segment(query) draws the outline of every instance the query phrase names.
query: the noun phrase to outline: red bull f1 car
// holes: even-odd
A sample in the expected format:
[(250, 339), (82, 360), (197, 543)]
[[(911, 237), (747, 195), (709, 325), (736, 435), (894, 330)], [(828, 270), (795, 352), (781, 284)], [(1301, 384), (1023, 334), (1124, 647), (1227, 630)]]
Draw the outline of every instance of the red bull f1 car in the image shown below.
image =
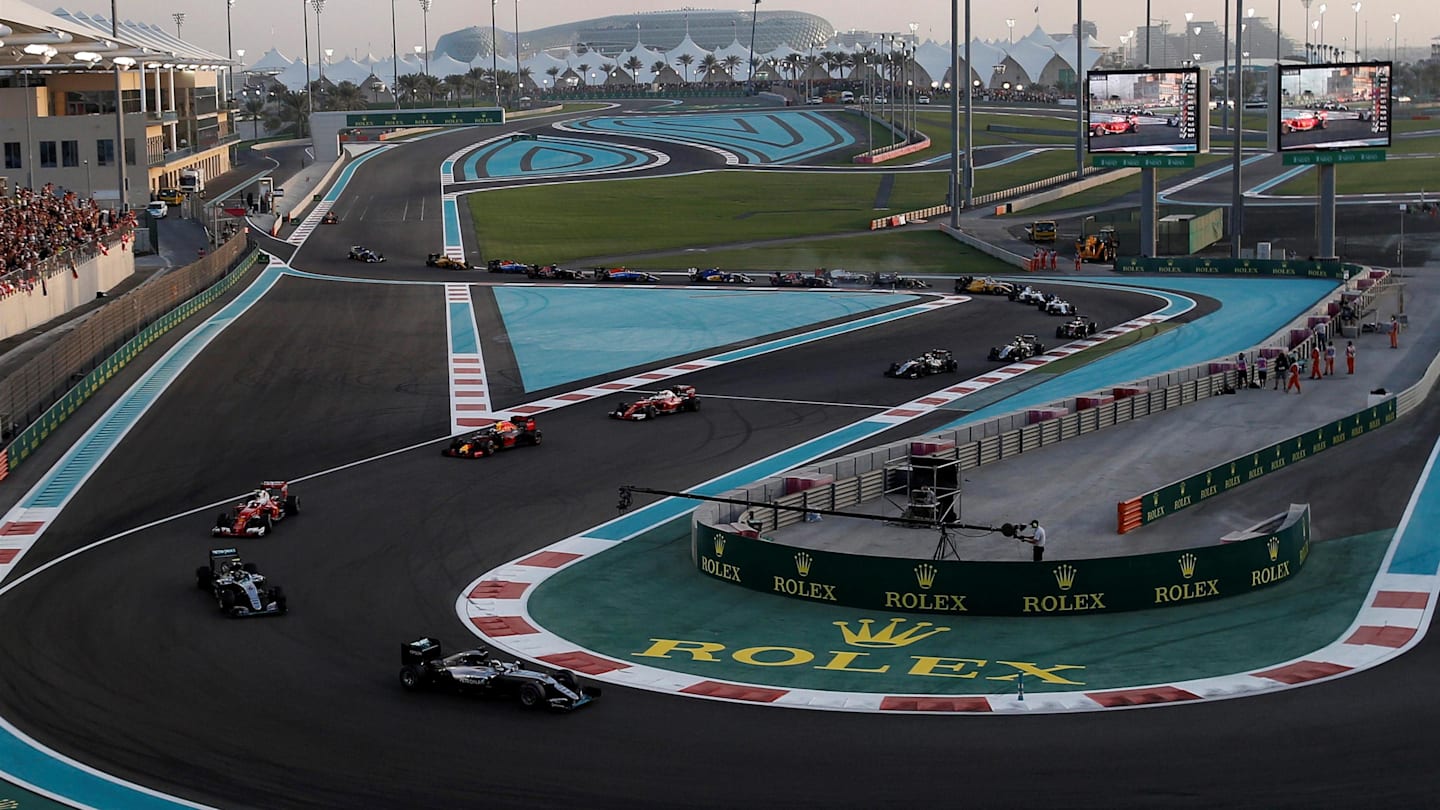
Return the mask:
[(211, 531), (212, 536), (240, 537), (244, 536), (263, 537), (280, 521), (299, 512), (299, 498), (288, 492), (288, 483), (283, 481), (265, 481), (244, 500), (232, 506), (230, 511), (218, 515)]
[(538, 446), (542, 440), (542, 433), (537, 427), (534, 417), (518, 417), (513, 420), (502, 419), (484, 426), (473, 432), (453, 438), (450, 444), (442, 450), (442, 455), (463, 458), (482, 458), (503, 450), (524, 446)]
[(700, 400), (695, 388), (689, 385), (678, 385), (648, 397), (631, 402), (622, 402), (609, 413), (612, 418), (633, 421), (640, 421), (653, 419), (659, 416), (686, 411), (698, 411), (700, 407)]
[(554, 673), (528, 669), (518, 662), (497, 660), (488, 650), (474, 649), (445, 655), (440, 641), (429, 637), (402, 644), (399, 679), (402, 687), (410, 691), (432, 689), (484, 696), (516, 699), (525, 707), (569, 711), (588, 704), (600, 696), (600, 687), (581, 686), (570, 670), (560, 670)]
[(268, 582), (265, 576), (259, 573), (254, 564), (243, 563), (235, 548), (211, 550), (209, 565), (196, 568), (197, 587), (212, 593), (221, 611), (232, 618), (285, 614), (288, 608), (285, 594), (279, 586)]

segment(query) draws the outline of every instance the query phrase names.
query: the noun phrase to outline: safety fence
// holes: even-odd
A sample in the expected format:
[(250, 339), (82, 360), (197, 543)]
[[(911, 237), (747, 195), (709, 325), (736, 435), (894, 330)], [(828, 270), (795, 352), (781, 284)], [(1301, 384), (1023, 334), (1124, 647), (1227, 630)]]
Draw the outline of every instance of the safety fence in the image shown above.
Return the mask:
[(800, 600), (875, 610), (995, 616), (1040, 616), (1106, 613), (1181, 605), (1248, 593), (1282, 582), (1297, 573), (1308, 558), (1310, 539), (1310, 506), (1293, 504), (1290, 509), (1225, 544), (1148, 554), (1045, 563), (904, 558), (854, 554), (790, 545), (700, 521), (692, 524), (691, 551), (694, 564), (703, 574), (752, 589)]
[(1230, 371), (1209, 373), (1206, 366), (1198, 366), (1108, 390), (1102, 394), (1074, 397), (1048, 407), (1015, 412), (980, 423), (933, 434), (922, 440), (896, 442), (813, 465), (781, 477), (763, 479), (726, 495), (746, 504), (707, 504), (695, 513), (712, 524), (746, 523), (763, 531), (776, 530), (803, 521), (803, 513), (758, 504), (821, 509), (839, 509), (877, 499), (883, 491), (886, 465), (909, 459), (917, 449), (936, 463), (957, 462), (961, 471), (993, 463), (1099, 430), (1219, 395), (1229, 389), (1234, 377)]
[[(1075, 181), (1082, 176), (1073, 171), (1018, 186), (973, 197), (970, 207), (978, 207)], [(875, 230), (902, 226), (912, 221), (949, 213), (953, 209), (948, 203), (927, 208), (874, 219), (870, 221), (870, 230)], [(1096, 167), (1085, 167), (1083, 177), (1110, 170)]]
[(0, 410), (5, 428), (6, 448), (1, 452), (5, 472), (16, 467), (37, 450), (41, 443), (105, 382), (163, 334), (219, 297), (246, 273), (259, 255), (257, 250), (246, 253), (246, 236), (239, 234), (197, 262), (133, 290), (98, 309), (76, 327), (0, 383)]

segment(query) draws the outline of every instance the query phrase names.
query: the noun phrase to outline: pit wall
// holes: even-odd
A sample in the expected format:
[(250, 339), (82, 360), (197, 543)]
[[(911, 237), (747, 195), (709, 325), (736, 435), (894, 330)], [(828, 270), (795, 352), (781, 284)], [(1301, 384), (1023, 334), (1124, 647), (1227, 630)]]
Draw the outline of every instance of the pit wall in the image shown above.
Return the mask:
[(1174, 606), (1244, 594), (1282, 582), (1297, 574), (1308, 558), (1310, 538), (1309, 505), (1292, 505), (1288, 512), (1268, 522), (1264, 531), (1223, 545), (1134, 556), (1055, 562), (980, 562), (881, 557), (793, 547), (698, 522), (692, 526), (692, 559), (703, 574), (755, 590), (801, 600), (872, 610), (996, 616), (1038, 616), (1106, 613)]

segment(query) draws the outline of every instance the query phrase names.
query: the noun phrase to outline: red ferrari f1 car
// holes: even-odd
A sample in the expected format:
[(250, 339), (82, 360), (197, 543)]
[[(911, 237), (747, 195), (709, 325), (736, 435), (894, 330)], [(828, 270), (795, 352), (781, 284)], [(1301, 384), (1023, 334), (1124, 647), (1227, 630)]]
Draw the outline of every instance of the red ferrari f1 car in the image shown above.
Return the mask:
[(698, 411), (700, 407), (700, 399), (694, 387), (689, 385), (677, 385), (669, 389), (663, 390), (651, 396), (630, 403), (622, 402), (609, 413), (612, 418), (634, 421), (639, 421), (653, 419), (661, 415), (677, 413), (683, 411)]
[(513, 420), (502, 419), (480, 428), (472, 433), (455, 437), (449, 446), (441, 450), (444, 456), (467, 458), (479, 458), (491, 455), (502, 450), (529, 445), (540, 445), (543, 433), (537, 428), (534, 417), (518, 417)]
[(288, 492), (288, 483), (284, 481), (263, 481), (260, 488), (251, 493), (245, 500), (234, 505), (228, 513), (220, 513), (211, 532), (213, 536), (225, 536), (230, 537), (245, 536), (264, 537), (279, 520), (299, 513), (299, 499)]

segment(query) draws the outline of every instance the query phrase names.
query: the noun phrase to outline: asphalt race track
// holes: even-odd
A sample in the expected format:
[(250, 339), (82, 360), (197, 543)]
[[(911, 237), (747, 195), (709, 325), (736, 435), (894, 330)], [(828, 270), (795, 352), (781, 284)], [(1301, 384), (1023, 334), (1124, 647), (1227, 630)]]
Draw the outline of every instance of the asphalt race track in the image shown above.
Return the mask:
[[(1261, 698), (1162, 709), (1037, 717), (943, 718), (775, 710), (611, 688), (599, 702), (569, 716), (526, 712), (514, 704), (404, 693), (396, 681), (398, 644), (425, 634), (465, 644), (454, 596), (479, 573), (614, 516), (616, 485), (635, 482), (678, 490), (852, 422), (858, 405), (882, 408), (914, 398), (926, 384), (882, 378), (886, 365), (937, 345), (955, 351), (961, 379), (992, 367), (984, 352), (1019, 331), (1049, 336), (1060, 319), (992, 297), (707, 370), (686, 379), (714, 396), (699, 413), (646, 425), (607, 420), (605, 402), (584, 404), (540, 416), (546, 444), (473, 462), (440, 457), (449, 409), (442, 293), (435, 286), (366, 284), (287, 277), (198, 357), (115, 450), (7, 582), (38, 572), (0, 596), (0, 715), (44, 745), (117, 777), (202, 804), (224, 808), (656, 807), (889, 807), (908, 806), (1147, 807), (1418, 806), (1433, 804), (1440, 711), (1424, 692), (1439, 661), (1431, 640), (1395, 662), (1355, 677)], [(360, 278), (492, 282), (495, 276), (427, 271), (420, 260), (441, 242), (434, 162), (475, 135), (458, 131), (369, 161), (337, 204), (342, 223), (318, 229), (294, 260), (304, 272)], [(1356, 529), (1395, 526), (1440, 429), (1440, 405), (1429, 404), (1394, 429), (1328, 451), (1322, 466), (1279, 473), (1246, 487), (1246, 497), (1367, 504), (1355, 513)], [(233, 543), (290, 593), (290, 616), (228, 621), (193, 584), (192, 569), (204, 564), (215, 505), (273, 476), (292, 479), (304, 512), (266, 537)], [(1103, 327), (1154, 309), (1153, 299), (1138, 294), (1077, 289), (1066, 294)], [(505, 338), (484, 286), (473, 290), (486, 355)], [(492, 393), (501, 408), (555, 392), (522, 390), (513, 376)], [(391, 257), (381, 266), (346, 262), (345, 248), (362, 241)], [(69, 552), (113, 536), (110, 541), (45, 567)]]

